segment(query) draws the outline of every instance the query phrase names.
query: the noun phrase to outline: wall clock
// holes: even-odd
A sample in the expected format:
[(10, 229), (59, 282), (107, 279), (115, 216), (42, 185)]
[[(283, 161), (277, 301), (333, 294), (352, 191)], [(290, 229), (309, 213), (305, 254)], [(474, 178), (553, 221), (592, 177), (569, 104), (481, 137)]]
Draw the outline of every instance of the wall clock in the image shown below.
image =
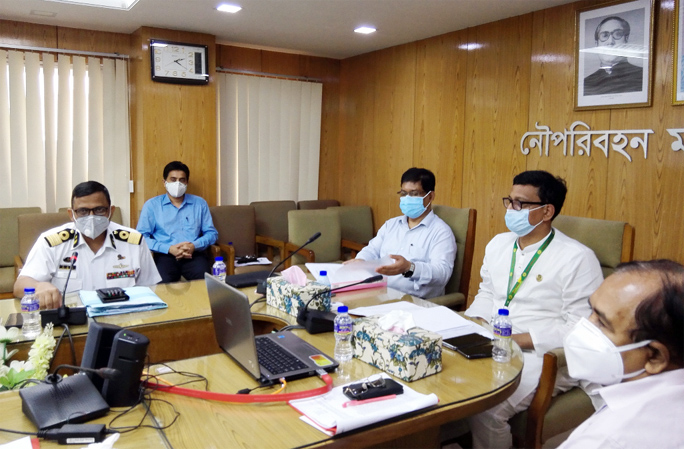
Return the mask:
[(150, 44), (151, 66), (151, 77), (153, 81), (181, 84), (208, 84), (209, 80), (208, 65), (208, 47), (204, 45), (193, 44), (151, 39)]

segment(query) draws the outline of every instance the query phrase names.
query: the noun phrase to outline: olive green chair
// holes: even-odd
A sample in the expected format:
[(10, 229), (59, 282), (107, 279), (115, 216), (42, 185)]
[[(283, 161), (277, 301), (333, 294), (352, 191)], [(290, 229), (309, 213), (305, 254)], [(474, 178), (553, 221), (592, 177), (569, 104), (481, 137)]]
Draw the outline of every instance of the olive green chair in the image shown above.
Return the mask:
[(342, 257), (345, 259), (354, 258), (359, 251), (373, 238), (374, 234), (372, 211), (370, 206), (338, 206), (334, 207), (329, 207), (328, 210), (337, 211), (341, 228), (341, 237), (345, 244)]
[(325, 199), (321, 200), (305, 200), (297, 202), (297, 209), (302, 210), (321, 209), (325, 209), (329, 207), (333, 207), (340, 206), (339, 201), (331, 199)]
[(280, 249), (284, 247), (284, 242), (257, 235), (255, 209), (252, 205), (226, 205), (210, 207), (213, 223), (218, 233), (218, 240), (211, 248), (211, 257), (224, 256), (228, 275), (238, 274), (253, 271), (271, 269), (274, 265), (253, 265), (241, 267), (235, 267), (235, 258), (239, 257), (256, 255), (256, 244), (261, 244)]
[(19, 251), (18, 222), (18, 216), (31, 213), (40, 213), (40, 207), (16, 207), (14, 208), (0, 208), (0, 232), (2, 244), (0, 246), (0, 298), (13, 298), (13, 287), (15, 280), (15, 271), (14, 260)]
[(445, 295), (428, 300), (453, 309), (460, 310), (464, 309), (467, 302), (474, 250), (477, 213), (475, 209), (463, 208), (457, 208), (441, 205), (434, 205), (433, 210), (436, 215), (448, 224), (455, 236), (457, 251), (452, 274), (445, 288)]
[[(279, 200), (275, 201), (260, 201), (249, 203), (254, 207), (255, 213), (255, 226), (256, 234), (265, 238), (269, 238), (275, 241), (284, 242), (288, 242), (288, 211), (297, 209), (297, 204), (291, 200)], [(260, 244), (257, 245), (258, 254), (267, 256), (271, 260), (282, 260), (285, 252), (285, 246), (283, 242), (282, 247), (278, 247), (278, 253), (274, 255), (273, 246), (267, 244), (265, 248)]]

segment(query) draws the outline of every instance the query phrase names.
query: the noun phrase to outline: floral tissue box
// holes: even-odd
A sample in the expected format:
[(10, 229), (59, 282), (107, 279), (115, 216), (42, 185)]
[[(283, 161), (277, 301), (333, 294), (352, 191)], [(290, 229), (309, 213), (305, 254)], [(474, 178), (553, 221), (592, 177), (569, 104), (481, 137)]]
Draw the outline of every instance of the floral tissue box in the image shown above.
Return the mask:
[(379, 315), (354, 320), (352, 344), (354, 348), (354, 356), (400, 379), (410, 382), (440, 372), (442, 368), (442, 339), (441, 335), (416, 327), (403, 334), (383, 330), (378, 324)]
[[(285, 280), (281, 277), (272, 277), (267, 279), (267, 288), (266, 301), (268, 305), (275, 307), (293, 316), (297, 316), (299, 309), (305, 305), (316, 293), (326, 291), (329, 287), (309, 280), (305, 286), (299, 286), (291, 283)], [(313, 309), (323, 311), (330, 311), (331, 305), (331, 296), (329, 291), (320, 295), (309, 304), (309, 309)]]

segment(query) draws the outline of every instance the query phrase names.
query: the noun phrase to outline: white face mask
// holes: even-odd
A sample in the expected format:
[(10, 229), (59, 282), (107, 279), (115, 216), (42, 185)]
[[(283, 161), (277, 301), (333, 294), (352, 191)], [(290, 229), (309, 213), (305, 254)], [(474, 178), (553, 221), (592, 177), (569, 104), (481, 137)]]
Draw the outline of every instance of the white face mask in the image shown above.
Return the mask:
[(88, 216), (76, 218), (75, 225), (76, 229), (85, 236), (91, 239), (94, 239), (99, 236), (104, 232), (105, 232), (109, 224), (109, 217), (107, 216), (88, 215)]
[(165, 186), (168, 193), (174, 198), (178, 198), (184, 195), (187, 189), (187, 185), (180, 182), (180, 181), (170, 183), (165, 181)]
[(621, 353), (648, 345), (653, 340), (646, 340), (618, 347), (604, 334), (586, 318), (581, 318), (570, 333), (564, 338), (564, 346), (568, 369), (570, 376), (576, 379), (584, 379), (604, 385), (610, 385), (618, 383), (625, 379), (634, 377), (644, 373), (645, 368), (632, 373), (624, 374), (624, 367)]

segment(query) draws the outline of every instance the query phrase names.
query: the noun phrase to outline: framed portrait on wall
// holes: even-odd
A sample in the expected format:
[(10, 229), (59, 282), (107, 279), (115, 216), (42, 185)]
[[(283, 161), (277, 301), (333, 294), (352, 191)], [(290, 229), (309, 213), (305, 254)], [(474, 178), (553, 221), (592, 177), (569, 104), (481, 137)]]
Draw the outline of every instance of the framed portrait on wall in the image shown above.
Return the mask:
[(577, 11), (575, 69), (575, 110), (651, 106), (652, 47), (653, 43), (653, 0), (624, 0), (583, 9)]
[(684, 0), (675, 0), (675, 18), (674, 22), (675, 30), (674, 36), (673, 79), (673, 104), (684, 104)]

